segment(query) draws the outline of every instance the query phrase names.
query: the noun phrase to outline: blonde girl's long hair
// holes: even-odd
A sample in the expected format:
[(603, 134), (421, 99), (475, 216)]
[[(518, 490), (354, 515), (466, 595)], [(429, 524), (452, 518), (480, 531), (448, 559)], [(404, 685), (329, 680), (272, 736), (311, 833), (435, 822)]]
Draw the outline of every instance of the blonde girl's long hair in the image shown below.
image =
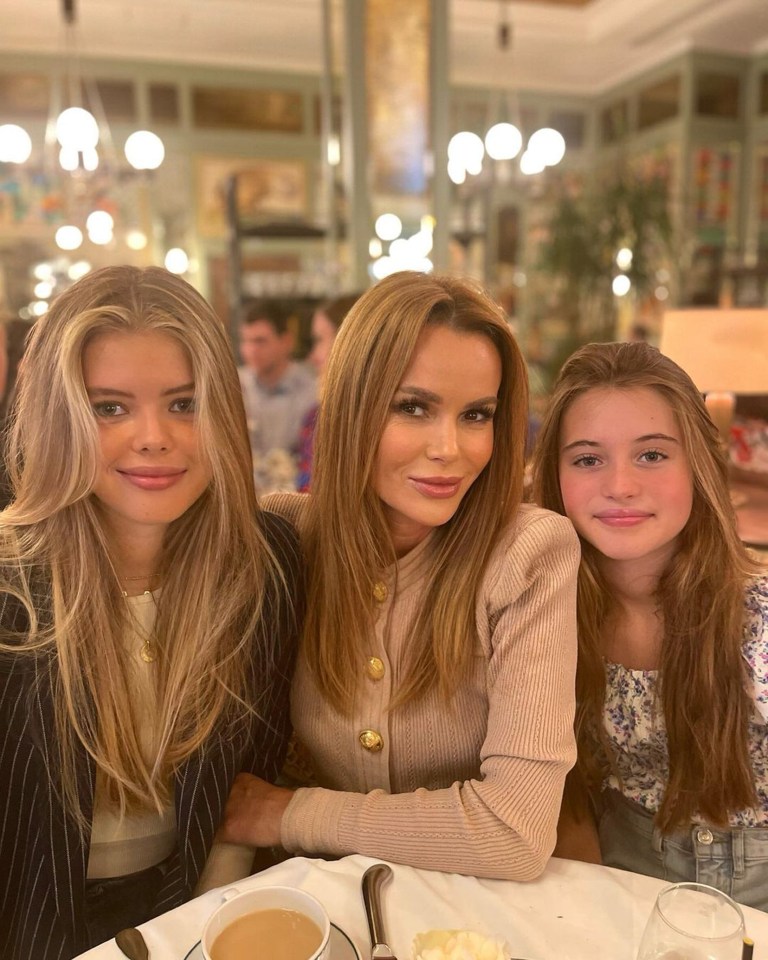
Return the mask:
[[(741, 810), (755, 803), (754, 783), (746, 739), (751, 702), (746, 691), (742, 649), (745, 618), (744, 593), (747, 579), (759, 569), (739, 540), (727, 483), (727, 466), (717, 433), (697, 389), (685, 371), (645, 342), (589, 344), (574, 353), (562, 368), (538, 438), (534, 462), (534, 497), (540, 505), (565, 515), (559, 480), (559, 461), (562, 417), (576, 398), (593, 388), (629, 389), (648, 388), (657, 392), (669, 405), (676, 418), (692, 476), (693, 500), (691, 515), (679, 538), (679, 548), (657, 587), (658, 609), (664, 626), (659, 673), (660, 693), (668, 743), (669, 778), (656, 822), (664, 833), (690, 822), (696, 813), (714, 824), (727, 824), (729, 811)], [(601, 572), (599, 552), (583, 539), (578, 586), (579, 661), (577, 675), (577, 710), (578, 770), (589, 787), (599, 791), (605, 772), (615, 765), (603, 726), (607, 674), (602, 656), (604, 627), (614, 607), (610, 588)]]
[[(21, 370), (9, 441), (8, 464), (15, 500), (0, 516), (0, 553), (5, 601), (23, 604), (30, 624), (18, 635), (0, 634), (0, 653), (18, 656), (29, 654), (52, 682), (58, 762), (51, 776), (67, 811), (85, 828), (78, 778), (82, 783), (82, 750), (92, 758), (121, 809), (160, 808), (169, 801), (170, 775), (218, 729), (230, 737), (244, 733), (244, 718), (261, 705), (250, 701), (248, 651), (255, 632), (269, 645), (271, 632), (260, 629), (265, 602), (275, 611), (281, 574), (258, 520), (245, 419), (236, 368), (225, 331), (205, 300), (185, 281), (159, 268), (110, 267), (91, 273), (58, 297), (35, 326)], [(128, 615), (92, 490), (100, 458), (97, 424), (83, 383), (82, 358), (85, 345), (97, 334), (116, 331), (128, 334), (157, 331), (175, 339), (188, 355), (193, 370), (200, 448), (213, 476), (205, 492), (167, 531), (161, 561), (162, 583), (154, 635), (160, 654), (155, 664), (158, 713), (153, 719), (161, 747), (155, 765), (147, 764), (140, 749), (139, 731), (144, 723), (127, 688), (124, 640)], [(264, 650), (266, 662), (273, 662), (273, 650)]]
[(528, 389), (526, 366), (502, 310), (485, 293), (467, 281), (402, 272), (381, 281), (360, 298), (346, 317), (332, 349), (317, 429), (310, 518), (306, 534), (310, 579), (304, 653), (327, 700), (341, 713), (349, 712), (357, 690), (357, 681), (374, 621), (373, 586), (396, 557), (381, 503), (372, 485), (378, 443), (390, 414), (393, 398), (411, 361), (421, 335), (428, 326), (444, 326), (458, 333), (485, 336), (498, 350), (502, 368), (491, 460), (464, 497), (452, 520), (437, 529), (424, 601), (410, 640), (411, 657), (395, 706), (419, 697), (435, 685), (448, 697), (456, 689), (472, 657), (476, 635), (475, 606), (478, 590), (493, 548), (518, 509), (522, 496)]

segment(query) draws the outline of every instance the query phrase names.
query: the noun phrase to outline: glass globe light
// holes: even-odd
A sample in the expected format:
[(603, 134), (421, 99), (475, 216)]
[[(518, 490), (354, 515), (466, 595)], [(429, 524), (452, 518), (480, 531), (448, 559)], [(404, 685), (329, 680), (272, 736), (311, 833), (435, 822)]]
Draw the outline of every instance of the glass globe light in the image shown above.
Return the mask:
[(512, 159), (518, 155), (522, 147), (523, 138), (521, 133), (515, 125), (505, 122), (501, 122), (492, 126), (485, 135), (485, 150), (492, 159), (499, 160)]
[(63, 110), (56, 122), (56, 137), (62, 147), (68, 147), (82, 152), (90, 148), (95, 148), (99, 139), (99, 128), (96, 120), (90, 112), (80, 107), (73, 107)]
[(623, 246), (618, 252), (616, 256), (615, 261), (620, 270), (625, 271), (630, 268), (633, 260), (633, 253), (631, 249)]
[(631, 282), (629, 277), (624, 274), (619, 274), (613, 279), (612, 286), (613, 293), (618, 297), (625, 296), (629, 291), (631, 287)]
[(485, 153), (483, 142), (477, 134), (467, 131), (461, 131), (452, 137), (448, 145), (448, 159), (459, 162), (469, 171), (470, 167), (482, 163), (482, 159)]
[(59, 163), (62, 168), (63, 169), (70, 172), (78, 169), (79, 161), (79, 153), (75, 148), (69, 147), (61, 147), (59, 154)]
[(189, 260), (188, 256), (184, 250), (180, 248), (170, 248), (166, 254), (164, 262), (166, 269), (170, 272), (176, 274), (181, 274), (186, 273), (189, 267)]
[(67, 250), (73, 250), (79, 248), (83, 241), (83, 237), (82, 233), (78, 227), (71, 225), (65, 225), (58, 228), (55, 235), (55, 242), (60, 249)]
[(454, 184), (461, 184), (465, 182), (466, 178), (466, 170), (463, 163), (453, 159), (449, 159), (448, 164), (448, 173), (449, 177)]
[(148, 241), (146, 234), (142, 231), (137, 229), (130, 229), (126, 235), (126, 243), (129, 248), (137, 251), (146, 248)]
[(398, 269), (390, 256), (382, 256), (374, 261), (369, 269), (375, 280), (382, 279), (396, 271)]
[(86, 261), (82, 260), (74, 263), (68, 268), (67, 273), (71, 280), (75, 281), (86, 275), (91, 269), (91, 264)]
[(2, 124), (0, 128), (0, 162), (21, 164), (28, 160), (32, 151), (32, 142), (30, 136), (24, 128), (15, 124)]
[(397, 215), (390, 213), (386, 213), (381, 215), (376, 219), (374, 227), (376, 235), (382, 240), (386, 241), (390, 241), (399, 237), (402, 231), (402, 223), (400, 219)]
[(544, 166), (553, 166), (559, 163), (565, 154), (566, 146), (564, 138), (558, 131), (551, 128), (541, 128), (530, 137), (526, 151), (541, 157)]
[(114, 228), (114, 219), (107, 211), (101, 210), (96, 210), (89, 214), (86, 220), (86, 228), (89, 233), (94, 232), (112, 232)]
[(529, 149), (525, 151), (520, 160), (520, 169), (523, 174), (527, 175), (531, 175), (542, 172), (546, 165), (540, 155), (532, 153)]
[(165, 152), (163, 141), (151, 131), (141, 130), (133, 133), (127, 138), (124, 149), (126, 158), (133, 168), (140, 170), (153, 170), (158, 168), (164, 160)]
[(98, 154), (95, 148), (88, 148), (81, 153), (83, 166), (86, 171), (91, 172), (97, 169), (99, 164), (99, 159)]

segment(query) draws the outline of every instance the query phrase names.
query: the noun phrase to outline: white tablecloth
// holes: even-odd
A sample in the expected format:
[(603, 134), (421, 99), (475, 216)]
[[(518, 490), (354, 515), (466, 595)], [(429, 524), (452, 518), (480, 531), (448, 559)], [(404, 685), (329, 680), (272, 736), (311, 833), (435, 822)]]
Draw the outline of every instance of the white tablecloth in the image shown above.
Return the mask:
[[(466, 928), (507, 940), (514, 956), (537, 960), (633, 960), (645, 922), (663, 882), (644, 876), (580, 862), (552, 859), (540, 880), (530, 883), (487, 880), (415, 869), (392, 863), (394, 875), (383, 889), (383, 913), (390, 944), (399, 960), (410, 960), (414, 934), (433, 928)], [(333, 922), (342, 927), (356, 944), (364, 960), (371, 956), (359, 882), (365, 869), (375, 861), (358, 855), (335, 861), (294, 858), (236, 884), (238, 890), (273, 884), (302, 887), (323, 902)], [(220, 900), (220, 890), (210, 892), (142, 926), (152, 960), (182, 960), (198, 939), (203, 925)], [(744, 907), (747, 932), (756, 941), (755, 960), (768, 957), (768, 914)], [(89, 960), (125, 960), (112, 940), (81, 955)]]

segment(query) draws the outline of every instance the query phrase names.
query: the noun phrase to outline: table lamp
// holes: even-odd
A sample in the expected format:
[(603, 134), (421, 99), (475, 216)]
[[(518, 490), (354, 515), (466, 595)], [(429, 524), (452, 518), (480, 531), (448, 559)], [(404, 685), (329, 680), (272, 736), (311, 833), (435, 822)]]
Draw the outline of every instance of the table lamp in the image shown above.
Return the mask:
[(768, 394), (768, 309), (673, 309), (664, 313), (659, 350), (687, 372), (702, 393), (710, 416), (720, 432), (721, 439), (727, 450), (736, 394)]

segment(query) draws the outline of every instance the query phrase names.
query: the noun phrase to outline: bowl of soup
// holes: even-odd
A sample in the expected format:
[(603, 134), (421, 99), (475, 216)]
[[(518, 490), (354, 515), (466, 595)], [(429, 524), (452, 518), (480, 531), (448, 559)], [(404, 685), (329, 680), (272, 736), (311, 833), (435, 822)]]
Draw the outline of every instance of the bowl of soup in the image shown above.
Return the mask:
[(234, 888), (224, 891), (222, 904), (214, 911), (203, 929), (201, 941), (204, 960), (297, 960), (327, 960), (329, 953), (330, 920), (323, 906), (310, 894), (295, 888), (274, 886), (243, 891)]

